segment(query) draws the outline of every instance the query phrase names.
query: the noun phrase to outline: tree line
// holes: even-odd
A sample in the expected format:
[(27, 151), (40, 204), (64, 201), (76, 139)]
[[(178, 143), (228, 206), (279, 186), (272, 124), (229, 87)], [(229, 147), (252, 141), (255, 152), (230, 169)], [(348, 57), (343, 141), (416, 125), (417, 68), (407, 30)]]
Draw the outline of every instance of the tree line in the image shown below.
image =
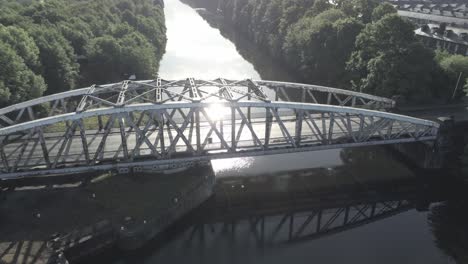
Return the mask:
[[(296, 72), (302, 81), (354, 90), (387, 97), (397, 96), (411, 102), (422, 102), (448, 100), (452, 98), (460, 71), (464, 78), (468, 78), (468, 57), (456, 56), (439, 51), (435, 52), (425, 47), (416, 37), (414, 33), (415, 26), (410, 22), (398, 16), (397, 11), (392, 5), (375, 0), (226, 0), (222, 7), (225, 20), (257, 44), (267, 49), (271, 54)], [(463, 95), (463, 84), (468, 90), (468, 79), (459, 82), (459, 88), (453, 97), (458, 98)]]
[(24, 1), (8, 0), (0, 0), (0, 62), (0, 106), (9, 105), (41, 96), (92, 84), (118, 81), (133, 75), (140, 79), (154, 78), (159, 68), (159, 62), (165, 50), (166, 40), (163, 7), (151, 0), (28, 0)]

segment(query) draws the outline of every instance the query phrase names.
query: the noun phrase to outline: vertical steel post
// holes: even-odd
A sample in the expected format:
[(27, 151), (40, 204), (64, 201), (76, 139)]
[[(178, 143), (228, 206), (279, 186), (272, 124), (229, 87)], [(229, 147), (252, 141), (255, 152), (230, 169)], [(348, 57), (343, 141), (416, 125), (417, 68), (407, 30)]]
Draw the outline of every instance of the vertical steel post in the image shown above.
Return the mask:
[(295, 142), (297, 147), (299, 147), (301, 142), (302, 129), (303, 117), (304, 115), (303, 110), (296, 110), (296, 116), (295, 135)]
[[(251, 124), (251, 109), (249, 106), (247, 109), (247, 118), (249, 123)], [(251, 101), (251, 95), (252, 89), (250, 85), (246, 86), (248, 87), (248, 101)]]
[(316, 233), (319, 233), (321, 228), (322, 211), (322, 210), (323, 209), (319, 209), (318, 215), (317, 216), (317, 220)]
[(231, 110), (231, 151), (234, 152), (236, 151), (236, 117), (235, 108), (231, 106), (230, 108)]
[(5, 171), (9, 171), (9, 165), (7, 157), (4, 151), (4, 148), (2, 144), (0, 147), (0, 153), (2, 161), (3, 166)]
[(349, 216), (350, 206), (347, 206), (345, 210), (344, 220), (343, 221), (343, 225), (346, 225), (348, 222)]
[(77, 120), (80, 131), (80, 136), (82, 141), (83, 151), (85, 155), (86, 163), (86, 164), (90, 164), (90, 158), (88, 145), (87, 141), (85, 128), (81, 119), (78, 122)]
[(195, 111), (195, 117), (196, 135), (197, 153), (200, 154), (201, 150), (201, 139), (200, 122), (200, 110), (198, 107)]
[(222, 138), (220, 138), (220, 148), (223, 148), (224, 133), (224, 129), (223, 118), (221, 118), (220, 123), (220, 133), (222, 136)]
[(271, 132), (271, 131), (273, 116), (270, 108), (266, 108), (265, 127), (265, 141), (264, 145), (267, 150), (269, 147)]
[(159, 134), (159, 138), (160, 142), (159, 142), (161, 150), (161, 156), (164, 157), (166, 156), (165, 140), (164, 131), (164, 127), (166, 123), (164, 117), (163, 112), (158, 112), (159, 121), (158, 122)]
[(334, 117), (334, 113), (330, 113), (329, 115), (330, 119), (328, 135), (328, 140), (329, 144), (332, 144), (333, 136), (334, 124), (335, 120)]
[(121, 141), (124, 159), (125, 160), (127, 161), (129, 156), (128, 153), (127, 140), (125, 128), (124, 122), (124, 118), (121, 114), (118, 118), (119, 128), (120, 135), (121, 137)]

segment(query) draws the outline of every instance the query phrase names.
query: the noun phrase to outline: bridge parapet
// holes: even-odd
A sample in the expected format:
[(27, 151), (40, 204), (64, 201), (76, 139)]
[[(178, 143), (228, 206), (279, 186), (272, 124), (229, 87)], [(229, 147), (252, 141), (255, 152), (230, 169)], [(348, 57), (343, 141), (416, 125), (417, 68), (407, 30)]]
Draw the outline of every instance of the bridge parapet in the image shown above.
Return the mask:
[[(89, 110), (110, 107), (121, 107), (143, 103), (162, 104), (173, 102), (211, 102), (215, 101), (226, 102), (252, 101), (257, 102), (282, 101), (344, 106), (382, 110), (394, 107), (394, 101), (389, 99), (356, 92), (327, 87), (312, 85), (270, 81), (238, 80), (228, 80), (220, 78), (215, 80), (200, 80), (192, 78), (171, 81), (162, 79), (140, 81), (125, 81), (118, 83), (94, 86), (46, 96), (0, 109), (0, 128), (49, 117), (70, 113), (78, 113)], [(100, 119), (100, 128), (103, 129), (103, 121)]]

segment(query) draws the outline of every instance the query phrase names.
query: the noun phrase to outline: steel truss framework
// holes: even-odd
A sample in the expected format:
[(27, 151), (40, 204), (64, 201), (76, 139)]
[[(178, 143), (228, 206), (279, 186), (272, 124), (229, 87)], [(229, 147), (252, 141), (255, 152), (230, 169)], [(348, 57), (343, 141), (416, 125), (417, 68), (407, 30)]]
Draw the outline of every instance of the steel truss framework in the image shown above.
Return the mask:
[(197, 80), (193, 78), (171, 81), (161, 79), (144, 81), (124, 81), (119, 83), (88, 87), (42, 97), (0, 109), (0, 127), (5, 127), (42, 118), (69, 113), (78, 112), (104, 107), (121, 107), (132, 104), (149, 103), (162, 104), (175, 101), (188, 102), (198, 102), (218, 100), (233, 102), (244, 101), (285, 101), (347, 106), (374, 109), (385, 109), (392, 108), (396, 102), (389, 99), (356, 92), (321, 86), (270, 81), (239, 80), (241, 81), (220, 79), (212, 80)]
[[(228, 89), (218, 89), (204, 97), (195, 79), (187, 79), (183, 88), (180, 81), (171, 84), (183, 90), (177, 92), (156, 88), (137, 95), (137, 87), (146, 86), (141, 83), (121, 82), (118, 94), (114, 85), (106, 86), (96, 94), (96, 88), (90, 88), (77, 104), (74, 112), (63, 106), (63, 112), (57, 112), (59, 103), (50, 109), (47, 117), (35, 119), (33, 102), (22, 103), (23, 108), (16, 106), (0, 110), (0, 113), (19, 111), (20, 117), (4, 119), (9, 121), (0, 131), (1, 178), (8, 178), (52, 174), (65, 174), (101, 170), (124, 169), (131, 167), (161, 169), (189, 165), (194, 162), (220, 158), (287, 153), (332, 148), (432, 140), (436, 138), (439, 124), (433, 122), (389, 113), (360, 108), (300, 102), (282, 102), (260, 99), (262, 88), (228, 99), (218, 94), (227, 93)], [(31, 120), (20, 118), (26, 111)], [(234, 86), (233, 82), (221, 81)], [(102, 99), (105, 93), (108, 100)], [(116, 99), (111, 104), (110, 98)]]
[[(364, 202), (332, 207), (321, 207), (290, 212), (264, 213), (257, 213), (253, 215), (246, 215), (243, 217), (229, 217), (212, 222), (208, 219), (191, 227), (188, 241), (196, 241), (197, 245), (201, 241), (206, 241), (222, 235), (230, 235), (234, 237), (236, 233), (248, 234), (257, 243), (261, 245), (272, 245), (285, 242), (297, 242), (315, 239), (325, 236), (349, 230), (367, 224), (387, 218), (414, 208), (410, 201), (403, 199)], [(242, 238), (243, 244), (247, 240)]]

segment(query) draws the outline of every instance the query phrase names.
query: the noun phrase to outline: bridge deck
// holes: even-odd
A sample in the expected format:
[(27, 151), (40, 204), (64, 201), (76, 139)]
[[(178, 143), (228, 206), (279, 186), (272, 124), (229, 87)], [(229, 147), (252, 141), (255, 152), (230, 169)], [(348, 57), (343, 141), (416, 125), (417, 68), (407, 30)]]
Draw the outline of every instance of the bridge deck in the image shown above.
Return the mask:
[[(285, 153), (292, 151), (304, 151), (325, 148), (331, 144), (346, 146), (358, 145), (387, 144), (395, 143), (390, 139), (394, 137), (398, 142), (411, 141), (416, 139), (409, 137), (405, 139), (400, 137), (401, 132), (405, 127), (398, 123), (392, 126), (392, 130), (379, 130), (372, 133), (362, 133), (361, 120), (358, 116), (350, 117), (350, 127), (344, 128), (346, 124), (335, 122), (329, 116), (324, 118), (319, 114), (312, 116), (313, 124), (304, 122), (307, 127), (303, 127), (299, 138), (295, 138), (294, 133), (297, 122), (296, 116), (290, 115), (281, 116), (283, 128), (278, 124), (271, 124), (267, 148), (265, 148), (267, 126), (264, 118), (260, 117), (250, 119), (250, 126), (255, 133), (250, 133), (241, 120), (236, 120), (234, 128), (230, 121), (215, 121), (219, 135), (213, 132), (213, 129), (208, 121), (201, 122), (199, 127), (201, 139), (204, 139), (199, 148), (196, 141), (194, 129), (186, 128), (185, 135), (191, 147), (178, 136), (178, 128), (172, 125), (165, 126), (162, 144), (159, 135), (159, 127), (153, 127), (147, 130), (146, 138), (151, 142), (159, 142), (152, 150), (149, 145), (138, 143), (138, 133), (126, 128), (125, 135), (127, 152), (138, 148), (138, 156), (133, 161), (142, 161), (148, 158), (154, 158), (153, 149), (162, 154), (151, 163), (166, 163), (172, 160), (190, 160), (194, 157), (205, 157), (205, 159), (233, 157), (237, 156)], [(4, 164), (14, 164), (19, 168), (31, 170), (48, 167), (41, 144), (41, 139), (39, 135), (32, 137), (25, 135), (15, 142), (4, 147), (7, 163), (3, 163), (0, 168), (6, 170)], [(98, 165), (112, 165), (119, 161), (125, 162), (121, 132), (119, 128), (113, 128), (108, 134), (98, 130), (93, 130), (86, 133), (89, 156), (93, 157), (98, 155), (100, 143), (105, 141)], [(87, 166), (87, 161), (80, 134), (76, 133), (68, 142), (65, 149), (60, 153), (60, 146), (64, 140), (63, 133), (45, 133), (43, 137), (44, 143), (49, 150), (47, 158), (51, 161), (57, 160), (63, 166), (70, 164)], [(389, 138), (386, 142), (369, 140), (365, 142), (359, 142), (356, 138), (364, 136), (370, 138), (384, 134)], [(418, 140), (430, 140), (434, 139), (433, 135), (422, 135)], [(240, 130), (244, 126), (241, 132), (237, 132), (233, 142), (232, 130)], [(416, 132), (416, 127), (406, 129), (407, 133)], [(167, 152), (172, 144), (171, 154)], [(235, 152), (231, 151), (234, 142)], [(23, 153), (19, 150), (26, 146)], [(285, 133), (293, 134), (289, 138)], [(59, 155), (66, 151), (66, 155)], [(259, 141), (254, 140), (257, 136)], [(295, 148), (300, 146), (300, 150)], [(180, 140), (176, 141), (177, 136)]]

